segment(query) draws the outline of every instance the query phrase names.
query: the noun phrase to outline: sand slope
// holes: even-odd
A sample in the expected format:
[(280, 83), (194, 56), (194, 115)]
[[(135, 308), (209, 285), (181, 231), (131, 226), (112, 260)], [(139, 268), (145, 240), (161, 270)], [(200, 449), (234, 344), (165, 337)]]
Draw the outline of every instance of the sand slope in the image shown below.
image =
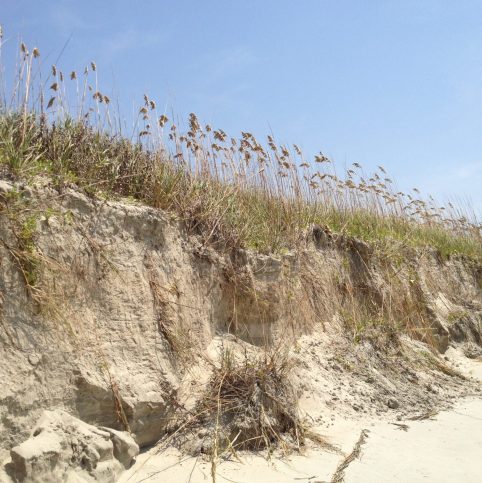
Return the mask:
[[(346, 483), (426, 482), (469, 483), (482, 481), (482, 395), (476, 392), (473, 397), (468, 397), (456, 403), (452, 409), (441, 412), (428, 419), (399, 421), (378, 421), (374, 419), (340, 420), (325, 433), (329, 440), (340, 448), (342, 454), (313, 449), (309, 450), (303, 455), (293, 455), (284, 459), (275, 456), (270, 462), (260, 456), (240, 454), (241, 461), (230, 460), (218, 463), (216, 481), (249, 482), (306, 482), (313, 483), (330, 482), (338, 467), (355, 445), (363, 428), (368, 430), (366, 441), (358, 458), (351, 462), (342, 474)], [(160, 454), (154, 448), (139, 457), (135, 465), (121, 477), (120, 482), (190, 482), (195, 483), (212, 481), (210, 463), (194, 457), (182, 457), (178, 451), (171, 448)], [(482, 381), (482, 361), (463, 358), (455, 351), (449, 351), (450, 363), (458, 367), (469, 376)]]

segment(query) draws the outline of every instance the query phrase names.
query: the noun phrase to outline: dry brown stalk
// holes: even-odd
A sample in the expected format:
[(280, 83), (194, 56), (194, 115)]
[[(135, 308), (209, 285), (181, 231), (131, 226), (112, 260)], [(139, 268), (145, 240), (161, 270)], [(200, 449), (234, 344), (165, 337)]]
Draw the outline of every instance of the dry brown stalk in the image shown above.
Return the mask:
[(344, 480), (344, 473), (349, 464), (359, 457), (361, 450), (361, 448), (365, 443), (368, 436), (368, 430), (362, 430), (359, 438), (350, 454), (346, 456), (343, 460), (339, 465), (331, 480), (331, 483), (342, 483)]

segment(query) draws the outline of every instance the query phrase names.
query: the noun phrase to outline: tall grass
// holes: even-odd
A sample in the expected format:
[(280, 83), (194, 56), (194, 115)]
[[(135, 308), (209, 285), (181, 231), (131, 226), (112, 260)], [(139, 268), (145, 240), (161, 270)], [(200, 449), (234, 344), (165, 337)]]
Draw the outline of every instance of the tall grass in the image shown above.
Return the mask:
[(236, 138), (229, 137), (224, 131), (201, 123), (194, 113), (189, 116), (187, 129), (182, 129), (156, 108), (156, 102), (145, 94), (130, 134), (123, 128), (120, 116), (112, 107), (111, 100), (98, 89), (97, 66), (93, 62), (79, 74), (75, 71), (65, 74), (55, 66), (50, 66), (47, 76), (37, 47), (31, 51), (22, 42), (18, 54), (18, 60), (9, 95), (3, 93), (0, 108), (0, 166), (5, 176), (26, 177), (48, 175), (58, 184), (74, 183), (92, 193), (102, 192), (110, 196), (132, 197), (146, 204), (177, 213), (191, 229), (203, 235), (206, 241), (225, 247), (244, 246), (267, 252), (278, 252), (298, 245), (312, 225), (323, 225), (334, 231), (367, 240), (389, 242), (394, 239), (416, 246), (432, 246), (444, 255), (459, 253), (482, 260), (481, 225), (467, 207), (462, 209), (451, 204), (440, 206), (431, 197), (424, 199), (416, 189), (408, 193), (399, 192), (381, 165), (373, 174), (366, 174), (358, 163), (354, 163), (342, 174), (338, 173), (332, 161), (321, 152), (308, 161), (299, 147), (278, 144), (271, 135), (263, 143), (246, 131)]

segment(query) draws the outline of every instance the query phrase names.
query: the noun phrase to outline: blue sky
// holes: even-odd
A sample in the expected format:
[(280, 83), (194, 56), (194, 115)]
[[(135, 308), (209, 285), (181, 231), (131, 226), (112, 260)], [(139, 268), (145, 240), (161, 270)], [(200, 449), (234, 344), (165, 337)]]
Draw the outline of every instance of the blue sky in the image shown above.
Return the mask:
[(482, 215), (482, 1), (468, 0), (232, 0), (82, 1), (1, 0), (0, 23), (9, 42), (17, 43), (20, 36), (30, 48), (39, 46), (44, 62), (54, 63), (66, 42), (70, 40), (58, 63), (65, 72), (81, 68), (93, 59), (97, 64), (103, 92), (118, 98), (126, 114), (141, 103), (144, 92), (183, 119), (193, 110), (202, 120), (233, 134), (246, 129), (260, 136), (273, 131), (278, 141), (299, 144), (307, 154), (321, 150), (341, 165), (359, 162), (368, 170), (382, 163), (403, 190), (417, 187), (441, 200), (470, 198), (478, 211)]

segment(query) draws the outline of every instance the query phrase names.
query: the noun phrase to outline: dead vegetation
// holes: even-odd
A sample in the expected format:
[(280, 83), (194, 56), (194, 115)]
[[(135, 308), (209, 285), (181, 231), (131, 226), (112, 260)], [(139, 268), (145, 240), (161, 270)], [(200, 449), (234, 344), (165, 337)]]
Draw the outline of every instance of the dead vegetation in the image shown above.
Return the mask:
[(351, 453), (345, 457), (339, 465), (336, 471), (331, 480), (331, 483), (342, 483), (344, 480), (344, 473), (349, 464), (359, 457), (361, 452), (361, 448), (365, 443), (368, 436), (368, 430), (362, 430), (360, 436), (353, 449)]
[[(305, 439), (305, 430), (297, 413), (297, 396), (289, 381), (290, 366), (289, 357), (281, 351), (269, 350), (250, 356), (246, 353), (239, 359), (226, 348), (222, 353), (220, 364), (213, 364), (213, 373), (204, 397), (200, 401), (198, 408), (199, 413), (216, 416), (216, 423), (218, 436), (218, 446), (237, 449), (271, 449), (275, 443), (281, 445), (284, 449), (295, 448), (299, 449)], [(220, 434), (220, 426), (224, 435)]]
[(156, 321), (159, 332), (168, 345), (173, 361), (177, 360), (185, 364), (192, 360), (193, 355), (192, 351), (195, 345), (189, 331), (180, 320), (176, 320), (174, 308), (180, 295), (175, 283), (168, 285), (162, 283), (159, 274), (152, 256), (146, 255), (144, 261), (156, 316)]
[(194, 408), (187, 413), (181, 407), (173, 420), (167, 435), (160, 444), (167, 440), (191, 454), (203, 454), (216, 464), (218, 460), (226, 456), (238, 458), (237, 452), (245, 450), (264, 451), (269, 455), (276, 449), (286, 453), (296, 450), (301, 450), (307, 438), (329, 447), (322, 439), (309, 431), (298, 410), (298, 396), (290, 378), (292, 367), (288, 351), (279, 349), (268, 348), (261, 350), (248, 349), (246, 345), (242, 346), (235, 345), (231, 347), (221, 347), (218, 361), (206, 361), (210, 367), (211, 373)]

